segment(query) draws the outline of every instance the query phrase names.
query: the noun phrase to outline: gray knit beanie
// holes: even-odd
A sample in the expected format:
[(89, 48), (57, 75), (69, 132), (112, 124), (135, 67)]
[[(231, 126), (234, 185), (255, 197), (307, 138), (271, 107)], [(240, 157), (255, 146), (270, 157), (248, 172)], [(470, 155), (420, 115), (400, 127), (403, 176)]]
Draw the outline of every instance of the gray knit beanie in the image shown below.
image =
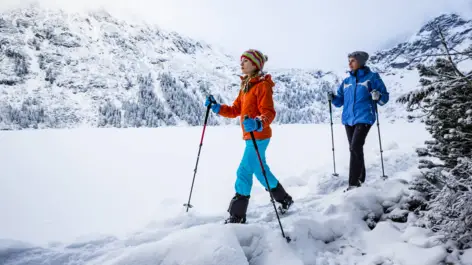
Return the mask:
[(366, 63), (369, 58), (369, 56), (367, 52), (361, 51), (354, 51), (348, 55), (348, 59), (349, 58), (351, 57), (356, 59), (359, 63), (361, 67), (365, 66)]

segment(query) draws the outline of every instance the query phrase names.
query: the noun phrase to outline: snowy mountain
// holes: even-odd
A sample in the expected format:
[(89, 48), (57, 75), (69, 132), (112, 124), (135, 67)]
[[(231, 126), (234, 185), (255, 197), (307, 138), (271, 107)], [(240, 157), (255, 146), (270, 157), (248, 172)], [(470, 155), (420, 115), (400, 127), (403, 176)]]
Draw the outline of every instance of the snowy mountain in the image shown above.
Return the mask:
[[(0, 22), (0, 129), (90, 127), (154, 127), (166, 125), (200, 125), (203, 121), (205, 109), (202, 104), (207, 93), (213, 93), (222, 103), (232, 103), (239, 89), (238, 60), (211, 45), (185, 37), (174, 32), (167, 32), (153, 25), (128, 23), (114, 18), (105, 12), (95, 12), (84, 14), (68, 13), (57, 10), (47, 10), (33, 7), (26, 9), (18, 9), (1, 14)], [(337, 89), (342, 77), (339, 73), (316, 70), (287, 69), (270, 71), (276, 83), (274, 94), (278, 113), (275, 123), (326, 123), (329, 117), (324, 91)], [(421, 56), (435, 52), (439, 45), (428, 24), (409, 40), (390, 50), (381, 51), (373, 55), (373, 68), (380, 71), (392, 95), (392, 103), (381, 110), (382, 117), (391, 121), (406, 118), (404, 107), (393, 102), (396, 97), (416, 86), (418, 79), (416, 72), (411, 66), (422, 59), (416, 59), (411, 63), (409, 58)], [(465, 21), (455, 15), (445, 15), (435, 19), (451, 33), (458, 36), (450, 40), (459, 45), (470, 40), (470, 21)], [(239, 121), (219, 118), (213, 115), (209, 124), (233, 124)], [(334, 116), (339, 117), (341, 109), (336, 109)]]
[[(98, 12), (82, 15), (33, 8), (16, 10), (2, 15), (0, 22), (2, 59), (0, 74), (3, 128), (28, 127), (32, 126), (58, 128), (84, 125), (99, 126), (122, 124), (132, 126), (157, 126), (165, 124), (173, 125), (184, 121), (190, 124), (197, 124), (194, 120), (203, 115), (201, 104), (203, 96), (212, 86), (219, 87), (223, 91), (232, 85), (230, 63), (230, 58), (206, 45), (189, 39), (174, 33), (167, 33), (157, 28), (146, 25), (135, 25), (116, 20), (106, 13)], [(119, 110), (127, 110), (120, 121), (110, 119)]]
[[(393, 48), (379, 51), (371, 56), (370, 60), (374, 67), (373, 68), (381, 74), (384, 81), (390, 90), (393, 101), (401, 95), (405, 93), (419, 88), (419, 76), (415, 66), (421, 63), (429, 64), (434, 62), (438, 55), (444, 53), (438, 32), (438, 28), (442, 31), (449, 47), (456, 51), (460, 51), (468, 47), (472, 44), (472, 20), (466, 20), (455, 14), (448, 14), (439, 16), (426, 23), (419, 31), (404, 42), (400, 43)], [(420, 114), (416, 111), (411, 113), (404, 113), (405, 106), (391, 101), (385, 108), (384, 112), (388, 113), (390, 119), (399, 119)]]
[(428, 63), (433, 62), (435, 58), (431, 55), (445, 54), (441, 48), (440, 38), (437, 32), (438, 28), (444, 31), (450, 48), (460, 50), (468, 47), (472, 42), (472, 20), (465, 20), (456, 14), (442, 15), (425, 24), (417, 33), (406, 41), (389, 50), (380, 51), (373, 55), (370, 60), (375, 66), (383, 71), (393, 71), (393, 69), (408, 70), (414, 70), (414, 67), (420, 63)]

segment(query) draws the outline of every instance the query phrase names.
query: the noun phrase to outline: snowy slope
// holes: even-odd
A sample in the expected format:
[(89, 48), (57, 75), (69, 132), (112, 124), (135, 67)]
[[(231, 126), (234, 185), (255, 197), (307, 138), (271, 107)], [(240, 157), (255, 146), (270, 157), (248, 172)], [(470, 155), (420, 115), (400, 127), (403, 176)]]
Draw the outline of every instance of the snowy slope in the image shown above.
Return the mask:
[[(114, 18), (103, 12), (83, 14), (68, 13), (61, 11), (36, 8), (18, 9), (2, 14), (0, 21), (0, 49), (2, 57), (0, 64), (0, 129), (37, 128), (57, 128), (85, 126), (154, 127), (165, 125), (198, 125), (202, 123), (204, 112), (202, 105), (207, 94), (212, 93), (221, 101), (231, 103), (239, 89), (239, 64), (237, 59), (229, 57), (216, 48), (198, 41), (190, 39), (173, 32), (167, 32), (155, 26), (143, 24), (132, 24)], [(324, 118), (315, 103), (322, 97), (321, 89), (330, 85), (336, 79), (321, 71), (303, 72), (295, 75), (289, 71), (274, 74), (274, 78), (282, 84), (277, 88), (278, 108), (282, 112), (290, 106), (284, 99), (304, 100), (302, 109), (295, 118), (290, 111), (280, 117), (281, 121), (296, 122), (305, 119), (316, 122)], [(290, 90), (299, 88), (303, 95), (293, 96)], [(216, 119), (214, 124), (232, 122), (224, 119)]]
[[(61, 11), (33, 8), (16, 10), (3, 14), (1, 21), (3, 58), (0, 79), (3, 103), (10, 103), (10, 110), (3, 105), (3, 118), (7, 125), (9, 120), (21, 123), (25, 118), (13, 111), (20, 109), (39, 109), (44, 111), (35, 111), (26, 117), (46, 127), (61, 127), (87, 125), (100, 125), (99, 107), (107, 106), (107, 102), (118, 108), (127, 103), (136, 104), (141, 108), (155, 108), (159, 110), (159, 121), (154, 121), (150, 126), (161, 124), (177, 124), (183, 120), (192, 121), (183, 115), (178, 115), (173, 105), (178, 104), (181, 108), (183, 99), (188, 108), (198, 108), (193, 115), (201, 114), (201, 99), (210, 86), (222, 87), (231, 85), (231, 71), (226, 66), (231, 64), (229, 58), (215, 49), (205, 44), (186, 38), (175, 33), (167, 33), (154, 26), (129, 24), (115, 19), (103, 12), (97, 12), (86, 15), (65, 13)], [(155, 98), (135, 103), (139, 94), (151, 88)], [(166, 81), (176, 83), (171, 87), (167, 87), (155, 85)], [(174, 89), (183, 89), (175, 100)], [(142, 117), (149, 122), (150, 117)], [(191, 101), (181, 96), (186, 95)]]
[[(166, 125), (202, 125), (204, 113), (202, 106), (206, 93), (213, 93), (222, 103), (231, 103), (239, 89), (239, 75), (238, 58), (232, 58), (219, 49), (203, 42), (191, 39), (174, 32), (167, 32), (153, 25), (130, 23), (119, 20), (102, 11), (83, 14), (33, 7), (26, 9), (17, 9), (0, 14), (0, 129), (90, 127), (156, 127)], [(276, 123), (326, 123), (329, 116), (325, 100), (325, 91), (337, 89), (344, 73), (324, 70), (280, 69), (271, 69), (269, 61), (268, 68), (277, 83), (274, 92), (277, 112)], [(392, 102), (382, 110), (382, 117), (389, 121), (404, 119), (407, 115), (402, 106), (393, 102), (400, 94), (417, 86), (418, 77), (412, 66), (436, 52), (439, 44), (428, 24), (408, 40), (393, 48), (372, 55), (373, 68), (380, 71), (392, 96)], [(451, 36), (452, 47), (466, 46), (470, 41), (470, 23), (452, 14), (435, 18)], [(211, 124), (236, 124), (237, 120), (213, 119)], [(340, 109), (336, 109), (334, 117), (339, 118)]]
[[(336, 159), (339, 178), (332, 177), (330, 130), (329, 125), (274, 125), (274, 137), (267, 154), (271, 168), (295, 199), (293, 210), (281, 220), (284, 230), (293, 239), (289, 245), (283, 239), (266, 192), (255, 179), (246, 225), (221, 225), (233, 192), (235, 173), (244, 147), (239, 126), (207, 127), (191, 203), (195, 206), (187, 214), (182, 204), (187, 201), (202, 128), (100, 129), (54, 130), (2, 132), (0, 159), (3, 163), (0, 190), (0, 212), (5, 213), (0, 221), (0, 264), (11, 265), (41, 264), (60, 265), (98, 264), (105, 265), (248, 264), (369, 264), (431, 265), (456, 259), (452, 264), (472, 264), (470, 252), (460, 257), (457, 252), (448, 253), (447, 247), (438, 243), (436, 236), (427, 230), (414, 226), (415, 216), (405, 210), (411, 208), (406, 199), (411, 192), (406, 185), (418, 171), (415, 151), (428, 136), (422, 124), (399, 122), (381, 125), (386, 174), (390, 177), (387, 181), (380, 180), (381, 170), (376, 127), (371, 131), (366, 142), (367, 186), (347, 193), (341, 191), (347, 186), (348, 158), (347, 140), (342, 125), (334, 125)], [(468, 263), (457, 262), (459, 258), (468, 259)]]

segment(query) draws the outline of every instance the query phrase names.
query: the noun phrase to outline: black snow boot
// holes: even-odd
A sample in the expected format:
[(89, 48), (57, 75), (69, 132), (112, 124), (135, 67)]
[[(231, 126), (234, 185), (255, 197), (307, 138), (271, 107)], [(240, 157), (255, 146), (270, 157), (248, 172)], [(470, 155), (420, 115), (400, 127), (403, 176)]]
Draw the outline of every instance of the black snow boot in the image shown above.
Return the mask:
[(271, 189), (272, 197), (273, 195), (274, 200), (281, 204), (281, 205), (280, 209), (283, 213), (289, 209), (289, 208), (293, 203), (294, 202), (291, 196), (287, 193), (283, 187), (279, 182), (275, 188)]
[(230, 203), (228, 210), (229, 214), (230, 212), (230, 216), (225, 222), (225, 224), (230, 223), (246, 223), (246, 212), (248, 207), (249, 201), (250, 196), (246, 196), (236, 193), (235, 195), (230, 202)]
[(342, 192), (346, 192), (354, 189), (359, 187), (361, 186), (349, 186)]

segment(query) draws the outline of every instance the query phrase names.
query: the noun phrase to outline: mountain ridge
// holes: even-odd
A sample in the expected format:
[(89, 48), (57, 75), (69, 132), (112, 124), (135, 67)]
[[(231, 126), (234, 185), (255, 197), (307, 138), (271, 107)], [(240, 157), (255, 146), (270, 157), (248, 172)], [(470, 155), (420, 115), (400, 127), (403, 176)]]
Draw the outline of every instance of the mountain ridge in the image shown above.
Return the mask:
[[(32, 128), (122, 127), (196, 126), (203, 123), (205, 109), (203, 105), (205, 95), (213, 93), (219, 102), (231, 104), (239, 90), (238, 65), (235, 59), (209, 44), (186, 37), (174, 32), (168, 32), (155, 25), (130, 23), (115, 18), (105, 11), (89, 12), (85, 14), (69, 13), (59, 10), (47, 10), (35, 7), (12, 10), (1, 14), (0, 25), (0, 118), (0, 129), (9, 130)], [(270, 73), (275, 81), (274, 98), (277, 114), (275, 123), (326, 123), (329, 118), (325, 97), (325, 91), (336, 90), (343, 77), (340, 73), (318, 69), (271, 69)], [(380, 51), (371, 55), (371, 68), (380, 72), (392, 96), (392, 101), (382, 111), (382, 116), (390, 121), (406, 118), (408, 114), (402, 110), (398, 113), (400, 105), (393, 101), (398, 96), (416, 86), (418, 77), (413, 68), (414, 64), (425, 60), (408, 60), (419, 55), (427, 57), (429, 53), (437, 51), (437, 41), (426, 24), (407, 42), (399, 44), (393, 48)], [(453, 14), (434, 18), (442, 23), (453, 36), (454, 47), (470, 41), (469, 27), (472, 23)], [(231, 120), (212, 115), (209, 125), (239, 124), (237, 119)], [(334, 109), (334, 117), (338, 122), (341, 110)]]

